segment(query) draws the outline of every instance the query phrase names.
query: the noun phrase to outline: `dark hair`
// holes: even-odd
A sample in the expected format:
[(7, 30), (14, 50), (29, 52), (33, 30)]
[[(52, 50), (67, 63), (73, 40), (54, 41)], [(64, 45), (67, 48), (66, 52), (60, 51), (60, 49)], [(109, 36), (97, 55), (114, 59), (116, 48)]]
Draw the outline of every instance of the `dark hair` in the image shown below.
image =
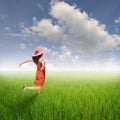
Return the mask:
[(37, 56), (32, 56), (32, 59), (34, 63), (38, 63), (39, 59), (44, 55), (42, 54), (41, 54)]

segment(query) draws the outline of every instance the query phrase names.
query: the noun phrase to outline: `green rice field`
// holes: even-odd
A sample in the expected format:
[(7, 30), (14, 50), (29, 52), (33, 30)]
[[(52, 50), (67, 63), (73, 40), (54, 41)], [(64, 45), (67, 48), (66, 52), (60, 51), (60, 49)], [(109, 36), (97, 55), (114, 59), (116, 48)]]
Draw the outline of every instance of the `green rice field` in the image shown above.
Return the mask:
[(22, 88), (24, 85), (29, 86), (33, 86), (34, 76), (35, 78), (34, 73), (30, 72), (24, 72), (19, 71), (15, 72), (0, 72), (0, 120), (120, 120), (120, 74), (118, 73), (104, 72), (104, 74), (100, 72), (64, 72), (47, 72), (46, 79), (44, 86), (41, 90), (41, 92), (38, 96), (35, 91), (30, 91), (22, 92)]

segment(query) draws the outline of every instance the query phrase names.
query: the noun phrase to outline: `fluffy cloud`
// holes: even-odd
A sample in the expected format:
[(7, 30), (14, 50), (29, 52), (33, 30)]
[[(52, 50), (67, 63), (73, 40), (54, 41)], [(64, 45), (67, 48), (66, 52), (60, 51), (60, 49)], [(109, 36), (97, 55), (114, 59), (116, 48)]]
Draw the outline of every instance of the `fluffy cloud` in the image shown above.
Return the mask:
[(42, 19), (41, 21), (37, 22), (38, 21), (34, 22), (34, 24), (31, 28), (32, 31), (38, 33), (38, 34), (48, 38), (48, 39), (53, 40), (60, 39), (61, 35), (63, 32), (62, 28), (58, 25), (54, 25), (52, 24), (52, 20), (48, 19)]
[(70, 5), (64, 2), (57, 2), (57, 3), (51, 6), (51, 9), (50, 14), (55, 18), (58, 20), (58, 24), (60, 24), (63, 28), (65, 32), (64, 32), (62, 40), (63, 43), (81, 52), (86, 52), (86, 53), (90, 52), (94, 52), (102, 50), (107, 50), (115, 48), (120, 42), (120, 36), (116, 35), (118, 39), (116, 40), (115, 41), (114, 36), (110, 35), (106, 30), (106, 28), (104, 24), (100, 24), (96, 19), (90, 18), (86, 12), (82, 12), (74, 6), (70, 6)]
[(120, 17), (116, 18), (115, 21), (114, 19), (115, 23), (120, 23)]
[(20, 45), (19, 43), (19, 47), (22, 49), (25, 49), (26, 47), (26, 45), (22, 43)]
[(110, 36), (114, 39), (114, 40), (117, 45), (120, 45), (120, 36), (116, 34), (114, 34)]
[(47, 47), (46, 56), (47, 58), (57, 61), (68, 62), (73, 60), (74, 58), (74, 56), (72, 56), (72, 52), (70, 48), (64, 45), (62, 45), (59, 49), (59, 50), (48, 49)]
[(68, 47), (64, 45), (65, 46), (61, 46), (60, 50), (61, 49), (59, 56), (60, 59), (64, 61), (71, 61), (72, 57), (73, 59), (72, 53), (69, 47)]
[[(106, 29), (106, 27), (104, 24), (100, 24), (99, 21), (88, 16), (89, 15), (85, 12), (81, 12), (76, 6), (67, 4), (66, 2), (61, 2), (57, 0), (52, 0), (51, 3), (51, 8), (49, 14), (58, 21), (56, 21), (55, 25), (54, 22), (52, 19), (43, 19), (39, 21), (34, 17), (33, 20), (33, 24), (32, 26), (28, 28), (23, 25), (21, 25), (22, 31), (23, 33), (34, 34), (38, 34), (41, 36), (45, 37), (50, 40), (60, 40), (60, 42), (64, 45), (71, 47), (71, 49), (73, 49), (81, 53), (93, 53), (93, 52), (109, 50), (116, 48), (120, 43), (120, 36), (116, 34), (114, 35), (109, 34)], [(119, 18), (115, 21), (118, 22)]]

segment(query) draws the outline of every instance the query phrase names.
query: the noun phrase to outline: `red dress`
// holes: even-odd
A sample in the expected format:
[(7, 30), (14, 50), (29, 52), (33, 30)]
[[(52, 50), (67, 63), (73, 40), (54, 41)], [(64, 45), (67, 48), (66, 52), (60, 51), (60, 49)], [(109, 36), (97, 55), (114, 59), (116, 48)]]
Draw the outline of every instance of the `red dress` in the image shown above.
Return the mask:
[(45, 77), (45, 71), (46, 73), (45, 68), (42, 70), (41, 71), (42, 65), (41, 61), (40, 63), (39, 61), (37, 64), (36, 62), (37, 69), (36, 73), (36, 77), (34, 81), (34, 85), (35, 84), (38, 86), (43, 86), (44, 85)]

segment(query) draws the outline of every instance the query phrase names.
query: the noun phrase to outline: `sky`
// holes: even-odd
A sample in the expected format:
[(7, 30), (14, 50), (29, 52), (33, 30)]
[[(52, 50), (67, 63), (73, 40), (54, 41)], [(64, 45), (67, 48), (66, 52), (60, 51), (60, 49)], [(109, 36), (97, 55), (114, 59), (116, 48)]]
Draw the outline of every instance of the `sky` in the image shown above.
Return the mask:
[[(0, 0), (0, 62), (0, 70), (9, 70), (18, 69), (18, 64), (22, 61), (27, 59), (31, 59), (34, 49), (38, 46), (42, 46), (47, 48), (47, 49), (43, 57), (45, 59), (47, 68), (50, 70), (59, 70), (63, 69), (68, 70), (114, 70), (120, 70), (120, 26), (120, 0), (87, 0), (89, 1), (83, 0), (24, 0)], [(29, 70), (34, 68), (34, 62), (29, 64), (23, 65), (22, 70), (29, 69)]]

